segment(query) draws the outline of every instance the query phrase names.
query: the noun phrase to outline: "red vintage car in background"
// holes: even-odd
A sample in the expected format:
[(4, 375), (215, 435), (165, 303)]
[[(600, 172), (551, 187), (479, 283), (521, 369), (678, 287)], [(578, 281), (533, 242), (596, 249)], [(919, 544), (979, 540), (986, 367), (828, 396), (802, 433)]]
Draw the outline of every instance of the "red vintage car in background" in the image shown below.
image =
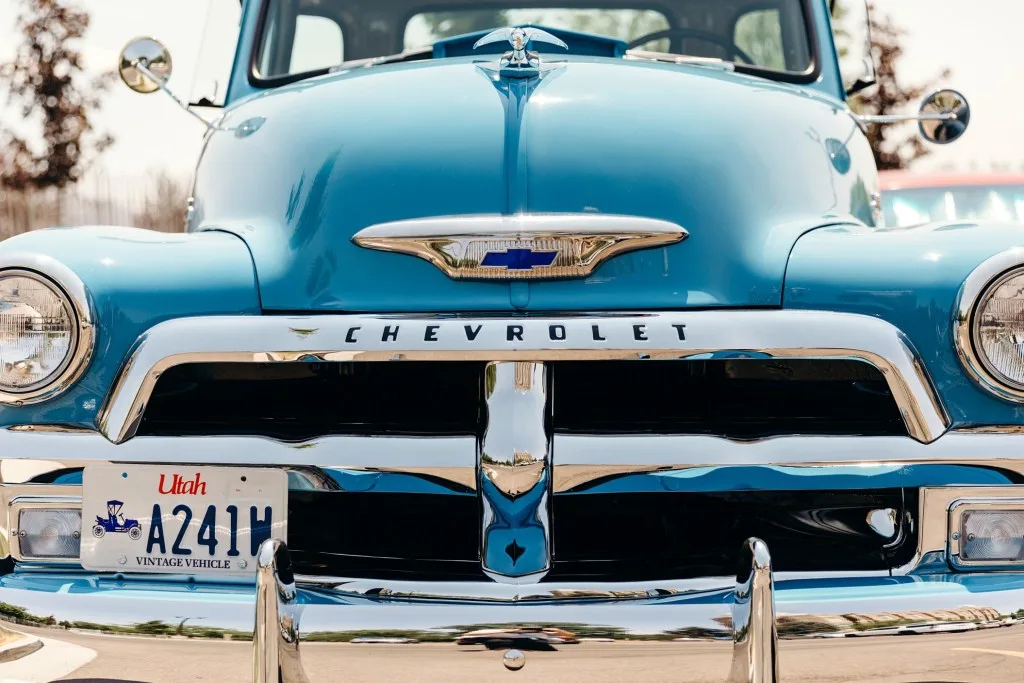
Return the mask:
[(902, 227), (934, 221), (965, 219), (994, 219), (1024, 221), (1024, 173), (967, 173), (963, 174), (945, 173), (922, 174), (905, 171), (883, 171), (879, 173), (885, 226)]

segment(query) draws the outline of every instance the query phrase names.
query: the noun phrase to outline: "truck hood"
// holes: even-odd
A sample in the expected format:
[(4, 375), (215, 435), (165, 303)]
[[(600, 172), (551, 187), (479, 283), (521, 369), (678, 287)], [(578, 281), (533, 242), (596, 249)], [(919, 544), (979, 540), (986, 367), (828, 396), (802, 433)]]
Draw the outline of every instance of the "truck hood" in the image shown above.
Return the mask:
[[(361, 69), (313, 79), (258, 95), (231, 108), (222, 123), (228, 128), (211, 134), (197, 170), (190, 230), (226, 230), (243, 237), (252, 252), (264, 310), (311, 311), (581, 310), (779, 305), (789, 250), (802, 233), (855, 216), (870, 224), (869, 194), (877, 183), (867, 144), (842, 105), (800, 88), (707, 67), (575, 57), (533, 79), (502, 79), (478, 60), (450, 59)], [(681, 225), (690, 235), (680, 243), (613, 256), (584, 279), (519, 282), (455, 280), (424, 259), (359, 247), (352, 236), (370, 226), (409, 219), (465, 215), (522, 213), (610, 214), (651, 218)]]

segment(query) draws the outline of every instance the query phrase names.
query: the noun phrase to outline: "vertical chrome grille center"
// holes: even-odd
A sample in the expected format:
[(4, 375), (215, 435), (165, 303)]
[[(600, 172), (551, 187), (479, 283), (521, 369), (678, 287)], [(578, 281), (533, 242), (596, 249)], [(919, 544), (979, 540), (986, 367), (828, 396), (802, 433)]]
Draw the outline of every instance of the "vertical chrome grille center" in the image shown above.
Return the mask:
[(483, 571), (497, 581), (519, 583), (538, 581), (550, 570), (552, 553), (550, 500), (552, 487), (551, 462), (550, 403), (547, 368), (540, 362), (493, 362), (487, 364), (484, 374), (485, 426), (477, 455), (477, 479), (481, 508), (481, 559)]

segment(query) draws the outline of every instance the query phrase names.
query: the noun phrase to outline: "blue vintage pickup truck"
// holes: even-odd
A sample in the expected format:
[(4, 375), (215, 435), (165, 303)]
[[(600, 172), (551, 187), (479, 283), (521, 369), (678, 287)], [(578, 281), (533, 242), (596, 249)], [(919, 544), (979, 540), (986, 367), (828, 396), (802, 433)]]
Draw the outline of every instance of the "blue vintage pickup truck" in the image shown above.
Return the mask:
[[(233, 68), (207, 127), (182, 235), (111, 226), (55, 227), (0, 243), (0, 614), (43, 637), (97, 653), (72, 679), (129, 681), (638, 681), (1022, 681), (1024, 667), (1024, 234), (1011, 224), (960, 221), (885, 228), (867, 127), (913, 120), (931, 143), (948, 144), (966, 132), (971, 110), (958, 91), (937, 91), (913, 115), (856, 115), (846, 97), (873, 82), (867, 10), (862, 0), (561, 0), (557, 3), (433, 0), (231, 0), (240, 14)], [(145, 37), (128, 42), (118, 67), (132, 90), (173, 94), (170, 56), (158, 41)]]

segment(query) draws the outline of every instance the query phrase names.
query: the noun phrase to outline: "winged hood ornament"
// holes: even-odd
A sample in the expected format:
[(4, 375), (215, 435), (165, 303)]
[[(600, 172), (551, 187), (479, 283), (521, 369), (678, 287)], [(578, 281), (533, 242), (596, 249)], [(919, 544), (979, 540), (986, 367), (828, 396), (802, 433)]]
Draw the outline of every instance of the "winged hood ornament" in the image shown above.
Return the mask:
[(541, 42), (551, 44), (568, 50), (568, 46), (565, 42), (548, 32), (538, 28), (530, 27), (506, 27), (495, 30), (479, 39), (473, 46), (474, 50), (486, 44), (507, 41), (513, 49), (503, 54), (500, 61), (500, 68), (502, 75), (513, 77), (530, 77), (538, 74), (540, 66), (540, 58), (539, 53), (526, 49), (531, 42)]

